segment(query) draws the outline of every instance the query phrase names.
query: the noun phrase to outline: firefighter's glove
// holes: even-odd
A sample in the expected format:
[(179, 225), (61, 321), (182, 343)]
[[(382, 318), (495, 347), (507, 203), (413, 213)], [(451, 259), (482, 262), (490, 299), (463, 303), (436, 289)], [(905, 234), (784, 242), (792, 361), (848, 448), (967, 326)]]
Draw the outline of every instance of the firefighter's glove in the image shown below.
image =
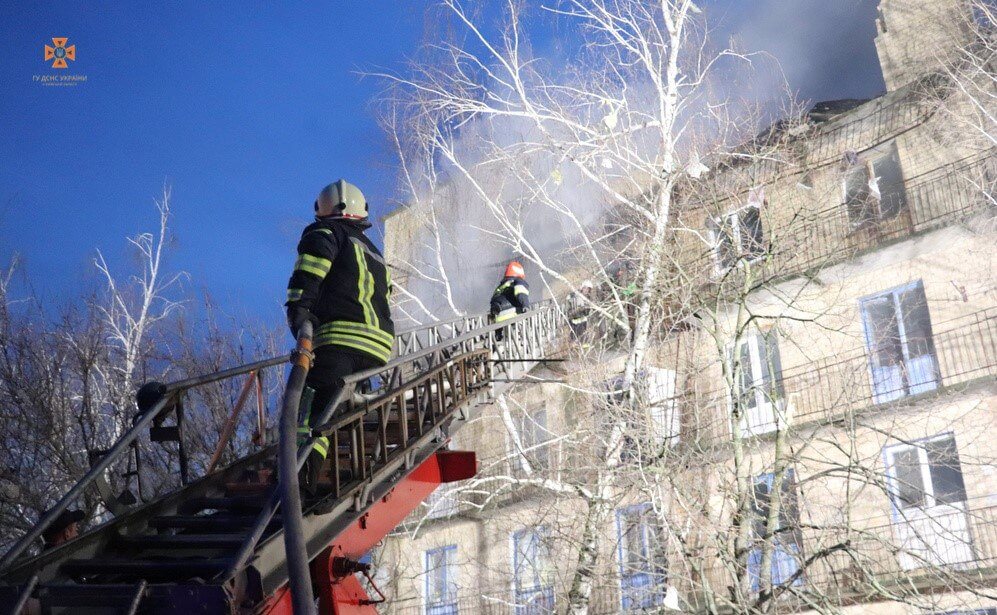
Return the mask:
[(300, 306), (289, 306), (287, 312), (287, 322), (293, 336), (297, 339), (298, 332), (303, 324), (308, 321), (312, 321), (313, 325), (317, 324), (317, 320), (309, 310)]

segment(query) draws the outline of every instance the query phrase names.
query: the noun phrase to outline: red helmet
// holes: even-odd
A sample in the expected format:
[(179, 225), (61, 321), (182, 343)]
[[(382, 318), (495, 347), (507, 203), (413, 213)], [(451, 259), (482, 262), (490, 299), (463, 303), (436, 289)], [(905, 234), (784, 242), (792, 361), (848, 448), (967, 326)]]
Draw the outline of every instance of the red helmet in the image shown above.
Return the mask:
[(517, 261), (511, 261), (506, 268), (504, 276), (507, 277), (513, 277), (523, 279), (525, 279), (525, 271), (521, 263)]

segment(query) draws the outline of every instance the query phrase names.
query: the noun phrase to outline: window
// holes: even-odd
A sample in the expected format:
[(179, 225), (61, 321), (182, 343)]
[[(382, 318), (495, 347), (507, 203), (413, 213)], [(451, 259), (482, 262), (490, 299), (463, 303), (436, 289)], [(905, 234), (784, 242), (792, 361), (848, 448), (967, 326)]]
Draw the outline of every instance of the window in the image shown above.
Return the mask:
[(891, 454), (894, 482), (894, 505), (901, 510), (913, 508), (929, 508), (937, 505), (965, 502), (966, 494), (956, 444), (953, 435), (947, 435), (940, 438), (927, 441), (917, 446), (901, 446), (893, 449)]
[(545, 528), (537, 527), (522, 530), (513, 534), (513, 556), (516, 615), (543, 615), (556, 612), (553, 585), (553, 570), (549, 547), (549, 535)]
[(643, 504), (625, 508), (617, 511), (617, 519), (621, 588), (621, 603), (624, 611), (635, 611), (663, 605), (667, 592), (667, 563), (662, 532), (650, 504)]
[(454, 494), (453, 490), (449, 489), (444, 485), (440, 485), (425, 501), (426, 509), (426, 518), (432, 519), (449, 517), (455, 515), (458, 511), (458, 501)]
[(647, 394), (646, 401), (648, 407), (651, 439), (658, 449), (665, 445), (673, 445), (678, 442), (680, 429), (680, 420), (675, 390), (676, 386), (676, 371), (667, 369), (650, 367), (645, 370)]
[(523, 454), (519, 454), (513, 442), (513, 449), (514, 455), (512, 464), (513, 474), (519, 477), (524, 477), (528, 475), (526, 464), (528, 462), (533, 472), (543, 472), (549, 468), (549, 447), (541, 445), (548, 440), (546, 409), (537, 409), (530, 413), (524, 412), (516, 417), (515, 423)]
[[(676, 382), (676, 374), (674, 370), (652, 367), (648, 367), (640, 371), (635, 379), (635, 393), (637, 397), (637, 415), (630, 412), (623, 413), (627, 416), (627, 430), (623, 437), (621, 461), (640, 460), (642, 456), (653, 457), (661, 455), (664, 448), (678, 443), (680, 428), (680, 416), (675, 392)], [(623, 376), (610, 380), (606, 387), (611, 391), (610, 404), (620, 406), (625, 402), (626, 396), (622, 388)], [(612, 412), (612, 416), (619, 416), (623, 408), (617, 408), (617, 412)]]
[(425, 556), (426, 576), (426, 587), (425, 592), (426, 602), (425, 615), (457, 615), (458, 611), (457, 598), (456, 565), (457, 545), (451, 545), (427, 551)]
[[(802, 575), (798, 575), (800, 554), (802, 550), (802, 538), (800, 529), (795, 477), (795, 472), (791, 469), (786, 471), (782, 481), (780, 505), (776, 532), (771, 538), (771, 582), (773, 586), (789, 583), (795, 586), (803, 583)], [(754, 591), (759, 591), (763, 550), (774, 485), (774, 473), (769, 473), (758, 476), (754, 482), (752, 508), (752, 537), (755, 544), (748, 555), (748, 569)]]
[(930, 317), (922, 283), (918, 281), (865, 299), (860, 302), (875, 404), (883, 403), (911, 395), (933, 390), (939, 385), (939, 375), (932, 335)]
[(974, 559), (971, 539), (966, 516), (966, 492), (955, 437), (951, 434), (944, 434), (916, 442), (888, 447), (884, 453), (894, 515), (894, 521), (901, 565), (907, 570), (927, 565), (946, 565), (966, 563)]
[(846, 172), (844, 182), (844, 199), (850, 224), (855, 228), (879, 221), (894, 218), (906, 207), (906, 194), (896, 146), (892, 141), (887, 146), (873, 150), (861, 157), (851, 153), (845, 156), (849, 166)]
[(736, 415), (740, 417), (741, 431), (746, 434), (757, 435), (775, 430), (777, 426), (776, 418), (782, 414), (784, 395), (781, 362), (776, 331), (773, 329), (766, 332), (752, 332), (737, 346), (737, 354), (731, 356), (731, 368), (734, 372), (736, 389), (732, 401)]
[(707, 223), (713, 247), (717, 271), (724, 272), (735, 266), (743, 259), (750, 262), (758, 259), (765, 254), (764, 235), (761, 222), (759, 205), (751, 205), (719, 218), (710, 218)]

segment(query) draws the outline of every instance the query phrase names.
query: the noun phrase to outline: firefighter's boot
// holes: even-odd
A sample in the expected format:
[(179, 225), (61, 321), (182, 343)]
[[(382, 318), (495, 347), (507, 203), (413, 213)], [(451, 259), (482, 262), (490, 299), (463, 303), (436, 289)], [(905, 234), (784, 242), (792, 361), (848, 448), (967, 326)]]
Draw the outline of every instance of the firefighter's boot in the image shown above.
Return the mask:
[[(328, 454), (328, 438), (320, 437), (314, 440), (305, 464), (299, 471), (299, 482), (300, 488), (304, 495), (310, 498), (317, 496), (319, 484)], [(315, 394), (315, 390), (306, 386), (303, 391), (299, 407), (298, 448), (305, 445), (311, 434), (310, 415)]]

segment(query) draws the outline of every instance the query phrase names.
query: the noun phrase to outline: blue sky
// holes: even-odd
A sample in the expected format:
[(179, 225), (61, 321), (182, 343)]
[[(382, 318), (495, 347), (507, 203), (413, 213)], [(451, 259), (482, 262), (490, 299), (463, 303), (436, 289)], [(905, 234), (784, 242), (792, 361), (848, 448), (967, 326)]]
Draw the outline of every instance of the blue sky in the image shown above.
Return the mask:
[[(322, 3), (193, 3), (144, 3), (141, 12), (122, 2), (4, 3), (0, 10), (0, 254), (0, 266), (19, 254), (36, 291), (52, 304), (76, 295), (84, 286), (95, 250), (100, 247), (119, 270), (127, 268), (124, 237), (155, 227), (153, 201), (165, 182), (172, 185), (175, 243), (171, 266), (191, 273), (188, 291), (206, 291), (230, 313), (272, 318), (278, 315), (299, 229), (310, 220), (310, 205), (321, 186), (342, 176), (362, 186), (376, 216), (387, 212), (395, 195), (396, 183), (390, 146), (375, 122), (372, 102), (384, 84), (356, 73), (365, 70), (400, 70), (418, 48), (433, 20), (427, 17), (428, 2), (413, 0), (339, 0)], [(883, 90), (872, 42), (874, 0), (717, 0), (708, 7), (724, 35), (738, 35), (748, 48), (769, 48), (781, 61), (792, 86), (809, 99), (869, 97)], [(77, 58), (65, 72), (52, 69), (43, 61), (43, 46), (56, 36), (66, 36), (77, 48)], [(572, 45), (546, 22), (535, 31), (537, 53)], [(46, 87), (32, 77), (64, 73), (87, 76), (86, 82), (74, 87)]]

